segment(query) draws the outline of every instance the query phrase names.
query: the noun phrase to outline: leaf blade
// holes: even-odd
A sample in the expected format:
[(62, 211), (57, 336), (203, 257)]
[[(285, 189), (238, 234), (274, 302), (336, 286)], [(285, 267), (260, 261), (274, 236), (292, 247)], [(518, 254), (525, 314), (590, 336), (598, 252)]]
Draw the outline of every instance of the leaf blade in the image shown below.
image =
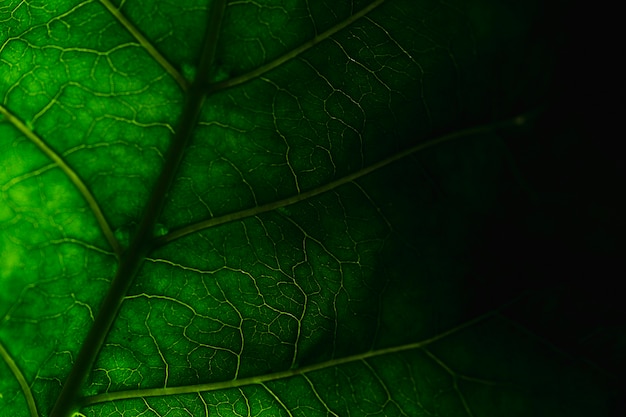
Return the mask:
[(186, 91), (189, 87), (189, 82), (149, 41), (124, 15), (110, 0), (100, 0), (100, 2), (126, 29), (142, 46), (150, 55), (153, 59), (161, 65), (169, 75), (173, 78), (183, 91)]
[[(128, 391), (133, 398), (89, 405), (81, 411), (91, 415), (163, 415), (172, 411), (196, 415), (333, 415), (382, 413), (388, 415), (475, 415), (554, 414), (555, 402), (540, 404), (532, 399), (552, 392), (559, 365), (539, 375), (549, 381), (528, 392), (529, 380), (492, 349), (500, 343), (531, 369), (541, 362), (525, 339), (501, 323), (485, 332), (477, 325), (423, 348), (386, 353), (442, 333), (467, 319), (464, 308), (475, 289), (467, 287), (468, 253), (512, 184), (500, 135), (529, 128), (512, 120), (499, 127), (499, 121), (530, 107), (510, 105), (521, 96), (510, 94), (497, 109), (498, 69), (491, 60), (504, 50), (531, 46), (532, 8), (478, 0), (465, 4), (395, 0), (346, 3), (302, 2), (229, 2), (225, 33), (215, 64), (196, 69), (193, 51), (203, 27), (194, 20), (183, 27), (182, 16), (204, 16), (207, 8), (199, 3), (176, 4), (122, 1), (119, 5), (132, 29), (93, 2), (61, 6), (58, 12), (28, 5), (3, 9), (0, 21), (20, 22), (0, 32), (3, 104), (66, 157), (110, 218), (114, 236), (133, 235), (113, 284), (131, 285), (113, 297), (122, 308), (110, 331), (101, 331), (103, 349), (84, 392), (84, 403)], [(51, 206), (51, 194), (68, 186), (55, 186), (59, 171), (38, 161), (14, 127), (2, 122), (0, 132), (10, 132), (10, 146), (34, 159), (28, 164), (13, 151), (2, 159), (24, 167), (2, 171), (1, 246), (9, 250), (0, 277), (12, 287), (0, 300), (0, 338), (21, 360), (42, 411), (49, 407), (83, 337), (80, 329), (65, 346), (57, 341), (65, 328), (90, 327), (101, 296), (85, 293), (87, 286), (105, 292), (113, 274), (113, 259), (100, 240), (78, 232)], [(209, 96), (196, 128), (197, 104), (185, 111), (176, 79), (132, 38), (133, 29), (188, 78), (222, 84), (229, 76), (246, 81), (220, 90), (198, 84)], [(177, 169), (164, 152), (171, 140), (186, 152), (171, 195), (156, 174)], [(27, 346), (27, 333), (59, 327), (39, 351)], [(577, 365), (572, 379), (552, 397), (563, 399), (586, 386), (572, 382), (586, 371)], [(42, 82), (56, 53), (67, 74)], [(567, 401), (572, 413), (593, 412), (591, 399)], [(503, 385), (499, 366), (522, 385)], [(85, 213), (82, 204), (65, 210), (77, 219)], [(122, 203), (119, 193), (137, 191), (136, 195)], [(471, 134), (473, 140), (449, 141), (452, 137)], [(493, 358), (482, 361), (481, 342)], [(17, 277), (16, 270), (26, 267), (29, 278)], [(79, 20), (87, 10), (99, 10), (89, 19)], [(448, 144), (433, 148), (432, 136)], [(528, 348), (518, 352), (508, 338)], [(163, 390), (167, 396), (138, 397)], [(31, 248), (41, 251), (25, 263)], [(134, 50), (142, 66), (130, 62)], [(378, 352), (374, 357), (360, 358), (363, 352)], [(519, 100), (532, 102), (532, 91)], [(222, 389), (197, 392), (202, 386)], [(64, 129), (81, 133), (73, 139)], [(517, 63), (516, 53), (503, 54)], [(191, 139), (191, 147), (176, 138)]]
[(121, 247), (112, 230), (101, 208), (93, 195), (79, 176), (65, 160), (21, 121), (12, 114), (4, 107), (0, 105), (0, 113), (25, 136), (32, 142), (55, 164), (59, 167), (78, 190), (85, 200), (93, 213), (101, 230), (110, 246), (116, 255), (119, 256), (121, 252)]

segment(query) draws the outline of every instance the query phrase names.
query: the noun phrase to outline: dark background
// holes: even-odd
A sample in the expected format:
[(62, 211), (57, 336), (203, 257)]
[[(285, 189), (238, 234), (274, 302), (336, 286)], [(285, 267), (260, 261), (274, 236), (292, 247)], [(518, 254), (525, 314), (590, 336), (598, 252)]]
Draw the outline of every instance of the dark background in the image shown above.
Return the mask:
[[(626, 139), (620, 122), (624, 119), (623, 74), (617, 62), (624, 55), (613, 10), (593, 11), (594, 4), (576, 5), (554, 2), (532, 34), (548, 44), (553, 52), (554, 70), (546, 87), (547, 105), (534, 122), (523, 131), (502, 133), (518, 168), (535, 198), (517, 190), (504, 197), (502, 214), (493, 220), (475, 247), (473, 273), (474, 280), (484, 289), (475, 299), (475, 312), (496, 306), (504, 300), (518, 300), (502, 311), (577, 361), (583, 361), (614, 378), (614, 416), (626, 416), (626, 303), (624, 293), (618, 286), (626, 277), (624, 265), (624, 239), (626, 234), (625, 174), (623, 148)], [(532, 68), (521, 68), (519, 77), (532, 73)]]

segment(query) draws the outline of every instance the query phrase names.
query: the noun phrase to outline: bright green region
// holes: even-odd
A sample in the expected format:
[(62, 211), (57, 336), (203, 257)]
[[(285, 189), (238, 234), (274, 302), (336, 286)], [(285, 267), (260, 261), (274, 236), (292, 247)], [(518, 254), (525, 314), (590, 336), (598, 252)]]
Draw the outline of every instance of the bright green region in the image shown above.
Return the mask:
[[(24, 264), (24, 259), (26, 254), (26, 250), (18, 244), (17, 244), (5, 236), (4, 229), (0, 243), (0, 247), (2, 255), (2, 268), (0, 271), (0, 282), (2, 282), (2, 288), (9, 289), (12, 287), (11, 278), (15, 276), (17, 272), (23, 268)], [(3, 291), (3, 301), (7, 301), (13, 297), (6, 297), (12, 293), (8, 291)]]
[(30, 184), (19, 183), (10, 188), (10, 190), (6, 193), (9, 201), (18, 206), (26, 207), (35, 205), (40, 200), (39, 189), (34, 181), (30, 181)]

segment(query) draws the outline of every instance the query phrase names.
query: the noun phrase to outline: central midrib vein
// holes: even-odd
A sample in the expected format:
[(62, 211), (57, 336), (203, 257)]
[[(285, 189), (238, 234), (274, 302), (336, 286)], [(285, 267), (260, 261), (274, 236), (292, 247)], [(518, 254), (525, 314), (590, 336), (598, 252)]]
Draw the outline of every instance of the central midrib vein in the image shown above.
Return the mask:
[(122, 255), (119, 267), (78, 355), (51, 413), (50, 417), (68, 417), (76, 409), (79, 392), (85, 381), (116, 318), (124, 298), (138, 273), (145, 257), (154, 245), (154, 227), (164, 205), (167, 193), (172, 183), (189, 142), (203, 104), (206, 98), (205, 93), (211, 66), (214, 60), (226, 0), (217, 0), (213, 4), (209, 14), (204, 44), (200, 57), (197, 76), (188, 92), (180, 123), (173, 140), (160, 175), (155, 184), (153, 190), (144, 210), (143, 216), (127, 250)]

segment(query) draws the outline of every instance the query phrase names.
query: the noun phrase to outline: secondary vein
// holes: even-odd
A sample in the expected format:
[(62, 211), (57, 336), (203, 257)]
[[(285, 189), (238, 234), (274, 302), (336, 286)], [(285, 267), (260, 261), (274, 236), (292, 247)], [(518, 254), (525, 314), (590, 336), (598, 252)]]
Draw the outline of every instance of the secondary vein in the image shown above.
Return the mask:
[(162, 246), (172, 241), (199, 231), (234, 221), (258, 215), (263, 213), (294, 204), (332, 190), (372, 173), (396, 161), (423, 150), (460, 138), (490, 132), (506, 126), (513, 126), (519, 124), (522, 116), (517, 117), (500, 122), (476, 126), (436, 138), (414, 146), (353, 173), (326, 184), (281, 200), (205, 220), (174, 230), (156, 240), (155, 246)]
[(143, 389), (113, 392), (86, 397), (81, 400), (81, 405), (85, 406), (105, 402), (124, 399), (166, 396), (213, 391), (230, 388), (238, 388), (249, 385), (262, 385), (268, 382), (305, 374), (344, 364), (365, 361), (371, 358), (418, 349), (422, 349), (427, 346), (479, 323), (498, 317), (497, 311), (491, 311), (427, 339), (417, 342), (369, 351), (340, 358), (333, 359), (304, 367), (276, 372), (269, 374), (244, 378), (211, 383), (165, 388)]
[(214, 92), (232, 87), (254, 79), (271, 70), (296, 57), (345, 28), (383, 4), (387, 0), (377, 0), (372, 3), (338, 24), (309, 40), (298, 47), (279, 57), (253, 70), (239, 76), (216, 83), (209, 86), (210, 92)]
[(171, 64), (141, 32), (138, 28), (134, 26), (118, 8), (108, 0), (99, 0), (102, 5), (111, 13), (138, 42), (147, 52), (179, 85), (183, 91), (187, 91), (189, 87), (189, 83), (181, 73)]
[(112, 230), (103, 212), (95, 198), (87, 186), (80, 177), (64, 159), (42, 139), (30, 129), (19, 119), (7, 109), (0, 105), (0, 113), (47, 156), (61, 169), (78, 190), (85, 200), (93, 213), (98, 224), (107, 241), (115, 253), (118, 258), (121, 253), (121, 247)]
[(39, 416), (31, 389), (21, 371), (9, 353), (5, 348), (3, 344), (0, 341), (0, 357), (4, 360), (8, 367), (11, 371), (18, 382), (23, 393), (30, 413), (31, 417), (37, 417)]

